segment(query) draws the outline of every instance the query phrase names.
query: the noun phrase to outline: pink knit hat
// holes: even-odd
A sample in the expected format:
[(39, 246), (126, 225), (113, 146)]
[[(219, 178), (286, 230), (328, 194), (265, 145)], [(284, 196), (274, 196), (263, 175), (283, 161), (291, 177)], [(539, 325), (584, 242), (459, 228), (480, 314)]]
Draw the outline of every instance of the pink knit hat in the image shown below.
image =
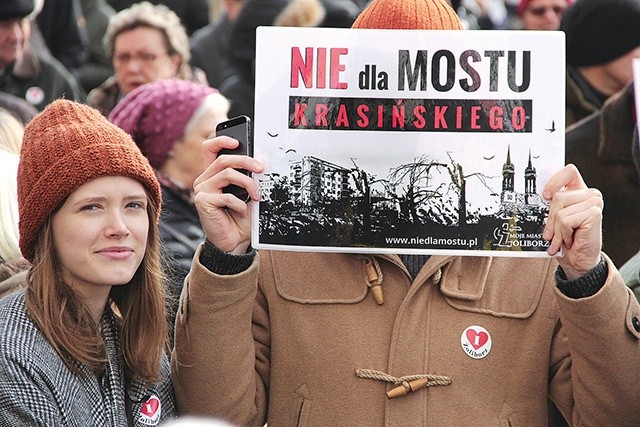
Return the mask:
[(152, 82), (144, 85), (130, 92), (118, 103), (109, 116), (110, 121), (131, 135), (143, 153), (148, 159), (153, 168), (158, 169), (162, 167), (174, 145), (184, 134), (187, 125), (193, 114), (203, 101), (205, 97), (219, 92), (208, 86), (181, 79), (166, 79)]

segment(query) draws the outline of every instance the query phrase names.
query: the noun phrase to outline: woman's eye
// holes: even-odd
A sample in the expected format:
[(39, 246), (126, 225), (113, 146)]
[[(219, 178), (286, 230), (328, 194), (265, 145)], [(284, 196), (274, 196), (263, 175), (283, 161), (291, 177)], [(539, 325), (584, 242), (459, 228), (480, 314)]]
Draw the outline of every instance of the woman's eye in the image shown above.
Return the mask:
[(129, 208), (138, 209), (145, 209), (146, 207), (145, 203), (141, 202), (131, 202), (127, 204), (128, 209)]
[(90, 211), (95, 210), (99, 208), (99, 206), (94, 204), (89, 204), (91, 205), (85, 205), (81, 207), (81, 210), (86, 211)]

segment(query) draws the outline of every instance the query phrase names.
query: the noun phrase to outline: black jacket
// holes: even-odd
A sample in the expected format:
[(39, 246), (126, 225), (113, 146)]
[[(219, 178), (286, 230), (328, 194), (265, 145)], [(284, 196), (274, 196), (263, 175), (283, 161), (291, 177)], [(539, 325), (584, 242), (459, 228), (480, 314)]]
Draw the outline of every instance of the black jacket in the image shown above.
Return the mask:
[(230, 42), (229, 42), (231, 22), (226, 14), (222, 14), (217, 20), (195, 32), (190, 39), (191, 61), (191, 65), (201, 69), (205, 72), (209, 85), (215, 88), (219, 88), (222, 82), (231, 77), (236, 73), (235, 69), (230, 63), (229, 56)]
[(168, 290), (168, 295), (171, 300), (174, 314), (178, 305), (178, 301), (183, 285), (184, 280), (190, 269), (192, 260), (198, 245), (204, 241), (205, 237), (195, 206), (173, 190), (162, 185), (162, 207), (159, 228), (160, 236), (170, 280)]
[(36, 18), (37, 27), (41, 34), (46, 45), (53, 56), (57, 59), (70, 71), (75, 75), (84, 64), (88, 57), (89, 51), (89, 41), (81, 5), (79, 0), (46, 0), (41, 11)]
[(633, 159), (632, 149), (635, 121), (633, 110), (633, 85), (607, 99), (602, 109), (566, 129), (566, 162), (576, 164), (588, 187), (594, 187), (601, 191), (604, 199), (603, 222), (603, 249), (610, 257), (618, 268), (640, 249), (640, 227), (638, 223), (638, 207), (640, 203), (640, 183)]
[(54, 58), (46, 55), (35, 54), (30, 51), (26, 50), (18, 61), (0, 70), (0, 91), (22, 98), (39, 110), (43, 110), (53, 100), (63, 97), (67, 99), (83, 102), (86, 100), (86, 94), (77, 80), (61, 63)]

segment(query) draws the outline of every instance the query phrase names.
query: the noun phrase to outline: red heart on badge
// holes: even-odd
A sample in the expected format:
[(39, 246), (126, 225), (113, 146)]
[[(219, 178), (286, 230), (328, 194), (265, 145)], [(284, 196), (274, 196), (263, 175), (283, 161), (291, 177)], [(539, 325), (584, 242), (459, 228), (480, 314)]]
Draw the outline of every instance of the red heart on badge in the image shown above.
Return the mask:
[(141, 413), (146, 416), (150, 418), (151, 418), (155, 415), (158, 410), (160, 403), (159, 399), (155, 396), (151, 396), (142, 406)]
[(466, 331), (466, 336), (469, 342), (475, 350), (477, 350), (486, 344), (490, 336), (485, 332), (477, 332), (471, 328)]

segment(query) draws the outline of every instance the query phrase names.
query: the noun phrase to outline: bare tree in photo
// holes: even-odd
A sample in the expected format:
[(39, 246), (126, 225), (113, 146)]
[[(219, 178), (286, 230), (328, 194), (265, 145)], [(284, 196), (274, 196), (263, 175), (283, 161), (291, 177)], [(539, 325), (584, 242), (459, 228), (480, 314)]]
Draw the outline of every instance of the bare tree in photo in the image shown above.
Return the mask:
[(495, 177), (488, 176), (482, 173), (473, 173), (466, 175), (464, 174), (462, 166), (453, 159), (450, 152), (447, 152), (450, 162), (446, 167), (451, 179), (451, 184), (453, 188), (458, 194), (459, 205), (458, 208), (459, 218), (458, 222), (459, 226), (464, 226), (467, 222), (466, 195), (466, 182), (468, 178), (474, 177), (478, 179), (486, 189), (487, 188), (491, 193), (493, 190), (486, 181)]
[(409, 222), (415, 223), (419, 221), (420, 217), (417, 210), (422, 206), (432, 206), (434, 199), (441, 199), (443, 196), (441, 185), (433, 189), (431, 185), (432, 177), (432, 170), (435, 168), (447, 167), (447, 165), (430, 159), (425, 155), (416, 158), (412, 163), (404, 164), (392, 169), (389, 175), (389, 180), (392, 186), (396, 187), (401, 186), (405, 190), (403, 194), (398, 197), (400, 205), (405, 213)]
[(350, 175), (356, 188), (362, 195), (362, 200), (360, 207), (362, 214), (362, 222), (363, 236), (367, 242), (371, 234), (371, 219), (373, 206), (371, 195), (371, 186), (374, 184), (379, 182), (385, 184), (385, 187), (388, 187), (388, 180), (383, 178), (376, 178), (376, 176), (369, 173), (359, 167), (355, 161), (358, 159), (351, 158), (354, 167), (350, 169), (351, 174)]

